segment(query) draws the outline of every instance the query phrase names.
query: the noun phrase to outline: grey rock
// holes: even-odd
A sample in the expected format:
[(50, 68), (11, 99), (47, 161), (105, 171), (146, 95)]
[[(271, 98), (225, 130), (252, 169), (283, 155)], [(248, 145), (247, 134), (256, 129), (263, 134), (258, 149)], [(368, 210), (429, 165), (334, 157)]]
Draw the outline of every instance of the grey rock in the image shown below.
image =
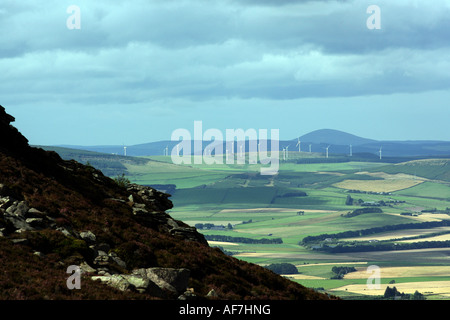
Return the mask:
[(130, 195), (128, 198), (129, 201), (134, 203), (134, 199), (133, 195)]
[(25, 201), (21, 201), (17, 203), (15, 201), (11, 206), (6, 209), (5, 215), (11, 216), (15, 216), (19, 217), (24, 218), (27, 213), (29, 209), (29, 208)]
[(133, 290), (134, 286), (122, 275), (106, 275), (102, 276), (94, 276), (90, 278), (95, 281), (99, 280), (103, 283), (110, 286), (118, 289), (122, 291)]
[(92, 273), (96, 272), (96, 269), (92, 268), (90, 265), (85, 262), (82, 262), (80, 265), (80, 269), (83, 274), (83, 272), (88, 273)]
[(5, 209), (6, 209), (13, 204), (14, 201), (10, 196), (0, 197), (0, 208)]
[(91, 243), (91, 244), (96, 242), (96, 238), (95, 234), (90, 231), (83, 231), (85, 232), (80, 232), (80, 237), (87, 243)]
[(45, 227), (44, 219), (42, 218), (28, 218), (24, 221), (33, 228), (38, 228)]
[(164, 290), (179, 294), (184, 292), (186, 290), (189, 279), (190, 274), (190, 270), (186, 269), (164, 268), (148, 268), (144, 269), (138, 269), (132, 272), (134, 274), (138, 274), (145, 278), (150, 280), (156, 284), (159, 287)]
[(126, 268), (127, 266), (125, 262), (113, 252), (112, 251), (109, 255), (109, 256), (113, 262), (117, 264), (119, 266), (123, 268)]
[(105, 253), (102, 251), (98, 251), (99, 255), (98, 256), (94, 258), (93, 263), (94, 265), (99, 266), (108, 266), (110, 262), (111, 258)]
[(212, 289), (208, 292), (207, 297), (218, 297), (218, 296), (215, 290), (213, 289)]
[(149, 213), (146, 209), (134, 207), (131, 209), (133, 210), (133, 214), (136, 215), (147, 215)]
[(15, 229), (23, 231), (31, 231), (35, 229), (27, 223), (23, 217), (11, 215), (11, 216), (5, 214), (5, 220), (9, 221), (14, 227)]
[(193, 291), (188, 290), (183, 293), (183, 294), (178, 297), (178, 300), (197, 300), (198, 298), (194, 293)]
[(28, 239), (11, 239), (11, 241), (15, 244), (19, 244), (24, 245), (28, 244)]
[(27, 217), (30, 218), (41, 218), (45, 216), (45, 213), (35, 208), (30, 208), (27, 213)]
[(56, 230), (61, 232), (67, 237), (71, 237), (73, 236), (71, 232), (65, 228), (63, 227), (60, 227), (56, 228)]
[(167, 224), (173, 228), (179, 228), (179, 226), (173, 219), (169, 218), (168, 220), (167, 218)]

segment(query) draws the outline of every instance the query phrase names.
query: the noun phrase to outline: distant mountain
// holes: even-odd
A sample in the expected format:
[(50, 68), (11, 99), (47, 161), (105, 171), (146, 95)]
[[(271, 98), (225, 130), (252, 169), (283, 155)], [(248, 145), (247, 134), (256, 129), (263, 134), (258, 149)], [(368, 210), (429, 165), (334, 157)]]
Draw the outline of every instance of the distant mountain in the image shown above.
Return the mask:
[[(379, 156), (379, 149), (382, 148), (382, 156), (387, 157), (450, 157), (450, 141), (382, 141), (360, 137), (352, 134), (337, 130), (329, 129), (320, 129), (301, 136), (301, 151), (309, 152), (311, 146), (311, 152), (324, 153), (327, 146), (330, 144), (329, 155), (350, 155), (350, 145), (352, 145), (352, 154), (361, 153)], [(157, 141), (147, 143), (127, 146), (126, 151), (126, 156), (145, 156), (164, 155), (167, 149), (169, 156), (173, 148), (180, 142), (178, 141)], [(82, 146), (64, 145), (58, 147), (64, 147), (74, 149), (78, 149), (120, 155), (124, 155), (125, 151), (123, 146), (116, 145), (106, 146)], [(297, 142), (297, 138), (290, 140), (279, 141), (279, 150), (282, 151), (285, 147), (290, 151), (298, 151)], [(210, 141), (203, 141), (202, 146), (202, 151), (212, 142)], [(245, 150), (249, 151), (249, 142), (246, 140)], [(238, 152), (238, 147), (236, 143), (234, 146), (234, 153)], [(194, 151), (194, 145), (192, 142), (190, 150)], [(224, 143), (223, 150), (227, 149)]]
[(376, 142), (376, 140), (367, 139), (355, 135), (340, 131), (331, 129), (320, 129), (301, 136), (299, 140), (310, 143), (322, 144), (341, 145), (350, 145), (356, 146)]

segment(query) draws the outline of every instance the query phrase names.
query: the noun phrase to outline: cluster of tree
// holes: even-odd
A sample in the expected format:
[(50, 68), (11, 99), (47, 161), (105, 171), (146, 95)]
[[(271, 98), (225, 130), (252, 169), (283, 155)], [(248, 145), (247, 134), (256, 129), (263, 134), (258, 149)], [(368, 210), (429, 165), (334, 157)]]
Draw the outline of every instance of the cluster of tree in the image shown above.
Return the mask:
[(330, 278), (333, 279), (342, 279), (345, 275), (346, 274), (351, 272), (355, 272), (357, 270), (353, 267), (339, 267), (335, 266), (332, 268), (332, 272), (335, 274)]
[(406, 203), (406, 201), (402, 200), (388, 200), (384, 202), (387, 204), (397, 204)]
[(384, 212), (379, 208), (367, 207), (365, 208), (357, 209), (347, 213), (348, 214), (341, 214), (342, 217), (349, 218), (357, 216), (362, 214), (371, 213), (380, 213)]
[(293, 197), (303, 197), (307, 196), (307, 193), (302, 191), (298, 191), (296, 192), (292, 192), (286, 193), (282, 195), (279, 195), (276, 197), (280, 198)]
[(381, 201), (371, 202), (363, 202), (362, 201), (361, 206), (369, 207), (372, 206), (372, 207), (376, 206), (374, 207), (382, 206), (386, 206), (385, 202), (382, 199)]
[(419, 223), (412, 223), (392, 225), (388, 225), (384, 226), (358, 230), (341, 232), (342, 233), (330, 234), (323, 234), (315, 236), (307, 236), (302, 240), (302, 244), (305, 244), (323, 241), (328, 238), (334, 238), (338, 239), (343, 238), (350, 238), (370, 235), (383, 232), (390, 231), (409, 229), (424, 229), (440, 227), (446, 226), (450, 226), (450, 221), (446, 220), (440, 221), (431, 221)]
[[(210, 223), (197, 223), (196, 225), (195, 223), (195, 228), (199, 229), (200, 230), (206, 229), (206, 230), (210, 229), (221, 228), (225, 229), (225, 227), (222, 225), (217, 225)], [(228, 229), (233, 229), (232, 225), (229, 222), (226, 228)]]
[(213, 241), (234, 242), (240, 243), (261, 244), (282, 244), (283, 242), (281, 238), (274, 238), (270, 239), (266, 238), (259, 239), (255, 239), (243, 237), (237, 237), (222, 235), (204, 235), (206, 239), (206, 240)]
[(391, 193), (389, 192), (381, 192), (369, 191), (353, 190), (349, 190), (346, 192), (351, 193), (368, 194), (386, 195), (391, 195)]
[(348, 194), (346, 200), (345, 204), (348, 205), (353, 205), (353, 201), (354, 201), (352, 197), (349, 195)]
[(265, 267), (268, 269), (278, 274), (298, 274), (298, 271), (296, 266), (292, 264), (288, 263), (275, 263), (267, 266)]
[(395, 286), (391, 288), (388, 286), (385, 291), (384, 296), (385, 299), (392, 299), (411, 300), (425, 300), (425, 299), (424, 295), (419, 292), (418, 293), (417, 289), (413, 295), (402, 293), (399, 292)]

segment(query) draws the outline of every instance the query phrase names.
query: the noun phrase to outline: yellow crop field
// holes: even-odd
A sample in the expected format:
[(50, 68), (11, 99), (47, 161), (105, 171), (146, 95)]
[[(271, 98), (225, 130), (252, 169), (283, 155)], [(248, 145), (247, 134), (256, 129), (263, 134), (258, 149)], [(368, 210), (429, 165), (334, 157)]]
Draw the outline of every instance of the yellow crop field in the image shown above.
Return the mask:
[(366, 295), (383, 295), (387, 287), (391, 287), (395, 286), (399, 292), (403, 292), (406, 294), (413, 294), (416, 290), (425, 295), (436, 294), (447, 296), (450, 296), (450, 281), (425, 281), (421, 282), (413, 282), (390, 284), (382, 284), (379, 289), (371, 289), (365, 284), (359, 284), (347, 285), (339, 288), (331, 289), (331, 291), (343, 291)]
[(282, 275), (285, 277), (294, 280), (323, 280), (326, 278), (316, 276), (300, 274), (291, 274), (287, 275)]
[(449, 241), (450, 239), (450, 232), (449, 234), (445, 234), (437, 236), (425, 238), (409, 240), (404, 240), (398, 242), (401, 242), (409, 243), (416, 242), (433, 241)]
[[(380, 273), (381, 278), (390, 278), (413, 277), (422, 277), (445, 276), (450, 276), (450, 266), (411, 266), (409, 267), (385, 267), (381, 268)], [(367, 268), (356, 267), (357, 271), (355, 272), (351, 272), (345, 275), (344, 279), (366, 279), (371, 275), (367, 273)]]
[(345, 180), (333, 185), (339, 188), (351, 190), (356, 190), (376, 192), (392, 192), (412, 187), (421, 183), (428, 180), (427, 179), (406, 174), (401, 173), (397, 174), (389, 174), (382, 172), (369, 172), (363, 171), (356, 174), (373, 176), (374, 177), (381, 178), (384, 180)]
[(422, 180), (406, 179), (386, 179), (384, 180), (345, 180), (341, 182), (334, 184), (337, 188), (352, 190), (357, 190), (371, 192), (392, 192), (396, 191), (401, 190), (415, 186), (423, 182)]

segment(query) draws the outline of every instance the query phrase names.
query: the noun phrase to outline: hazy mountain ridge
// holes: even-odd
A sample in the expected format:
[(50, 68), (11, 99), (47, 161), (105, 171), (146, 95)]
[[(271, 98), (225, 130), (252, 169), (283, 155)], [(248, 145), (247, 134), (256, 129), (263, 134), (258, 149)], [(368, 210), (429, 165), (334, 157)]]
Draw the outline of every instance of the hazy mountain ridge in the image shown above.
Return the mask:
[[(283, 140), (279, 142), (280, 151), (284, 148), (288, 147), (289, 151), (298, 151), (297, 139), (301, 139), (301, 152), (308, 152), (311, 144), (311, 152), (317, 152), (324, 153), (326, 147), (330, 146), (329, 150), (329, 154), (335, 154), (350, 155), (350, 146), (353, 154), (358, 153), (371, 153), (379, 156), (380, 147), (382, 150), (382, 155), (392, 157), (403, 157), (445, 156), (450, 156), (450, 141), (443, 141), (429, 140), (419, 141), (415, 140), (397, 141), (381, 141), (364, 138), (351, 134), (337, 130), (327, 129), (320, 129), (291, 140)], [(105, 146), (87, 146), (59, 145), (61, 147), (121, 155), (138, 156), (164, 155), (168, 151), (169, 156), (174, 147), (180, 142), (176, 141), (157, 141), (141, 144), (122, 146), (117, 145)], [(203, 141), (203, 151), (212, 141)], [(250, 148), (247, 140), (246, 145), (246, 151)], [(235, 146), (235, 152), (237, 152), (237, 146)], [(192, 150), (194, 150), (192, 142)]]

